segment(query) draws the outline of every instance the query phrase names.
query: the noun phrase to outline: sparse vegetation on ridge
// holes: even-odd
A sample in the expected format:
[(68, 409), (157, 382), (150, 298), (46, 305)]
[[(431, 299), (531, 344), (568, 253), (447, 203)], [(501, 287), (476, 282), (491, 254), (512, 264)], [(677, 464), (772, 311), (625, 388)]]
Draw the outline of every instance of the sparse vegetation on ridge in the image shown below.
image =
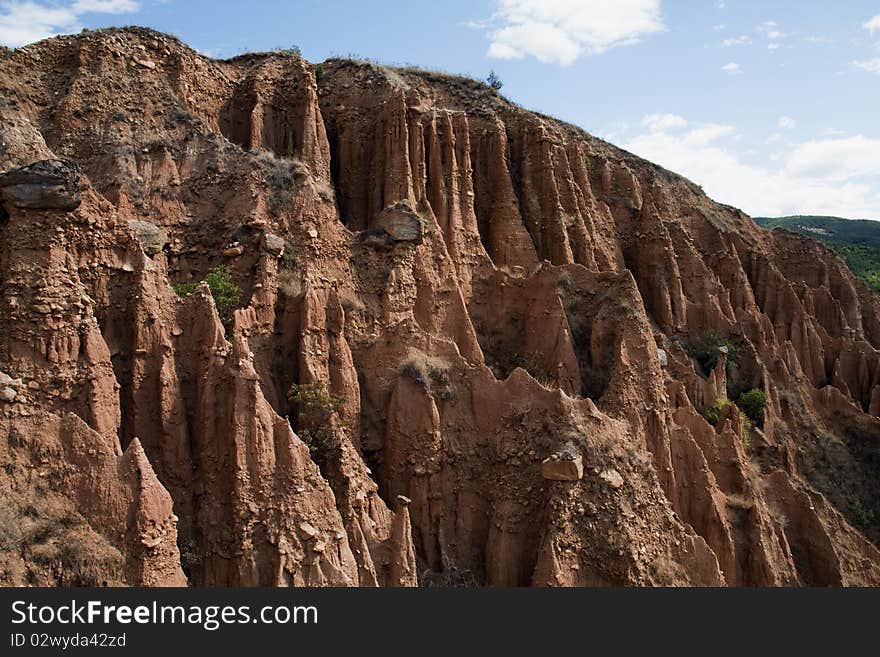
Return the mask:
[(489, 74), (486, 80), (487, 84), (496, 91), (499, 91), (503, 87), (503, 83), (497, 75), (493, 69)]

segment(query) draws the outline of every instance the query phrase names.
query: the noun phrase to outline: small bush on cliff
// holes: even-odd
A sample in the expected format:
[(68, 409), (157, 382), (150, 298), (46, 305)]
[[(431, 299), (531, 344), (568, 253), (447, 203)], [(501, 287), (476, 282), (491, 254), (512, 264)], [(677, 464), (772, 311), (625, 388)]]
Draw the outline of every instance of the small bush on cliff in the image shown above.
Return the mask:
[(690, 357), (699, 364), (702, 376), (708, 376), (715, 368), (722, 353), (727, 353), (727, 372), (729, 376), (739, 363), (739, 355), (737, 346), (729, 339), (711, 331), (691, 340), (681, 340), (681, 344)]
[(178, 296), (183, 298), (187, 297), (193, 293), (197, 287), (198, 283), (196, 282), (183, 282), (181, 283), (172, 283), (171, 286), (173, 290)]
[(767, 397), (765, 391), (758, 389), (752, 389), (741, 394), (737, 402), (737, 406), (741, 409), (752, 422), (757, 425), (762, 425), (764, 420)]
[(705, 417), (713, 426), (717, 426), (721, 419), (721, 417), (725, 408), (730, 405), (730, 401), (724, 398), (719, 398), (705, 411)]
[(264, 178), (268, 193), (267, 198), (267, 206), (272, 216), (278, 216), (291, 202), (295, 194), (297, 181), (305, 181), (309, 169), (300, 161), (294, 158), (282, 157), (268, 150), (259, 149), (252, 152), (253, 159), (264, 172)]
[(216, 305), (221, 319), (226, 323), (231, 320), (232, 312), (239, 303), (241, 296), (241, 289), (235, 284), (227, 267), (223, 265), (219, 265), (211, 270), (204, 279), (208, 286)]
[(296, 431), (301, 440), (308, 446), (313, 459), (318, 463), (322, 462), (332, 444), (333, 426), (332, 421), (334, 414), (341, 416), (344, 400), (340, 397), (331, 393), (323, 382), (309, 384), (292, 384), (288, 394), (288, 399), (296, 408)]
[(206, 282), (216, 305), (220, 319), (225, 326), (231, 322), (233, 310), (240, 303), (241, 295), (241, 290), (235, 283), (226, 265), (218, 265), (211, 269), (202, 281), (172, 284), (172, 288), (178, 296), (186, 297), (192, 294), (202, 282)]
[(408, 360), (401, 366), (401, 374), (410, 378), (428, 393), (436, 393), (441, 399), (450, 400), (454, 397), (451, 387), (451, 382), (449, 374), (449, 364), (441, 359), (430, 357), (420, 351), (411, 349)]
[(503, 87), (503, 83), (501, 80), (493, 70), (491, 70), (486, 80), (487, 83), (493, 90), (498, 91)]
[(317, 83), (319, 83), (324, 79), (325, 75), (323, 66), (320, 63), (315, 66), (315, 78)]
[(855, 525), (861, 528), (865, 528), (874, 523), (874, 512), (865, 508), (860, 499), (853, 497), (850, 500), (850, 507), (851, 517)]
[[(722, 418), (726, 408), (733, 404), (726, 398), (719, 398), (706, 410), (705, 415), (706, 419), (714, 426), (718, 425)], [(747, 449), (750, 445), (749, 437), (752, 429), (752, 423), (747, 415), (741, 410), (738, 411), (741, 425), (741, 434), (744, 445)]]

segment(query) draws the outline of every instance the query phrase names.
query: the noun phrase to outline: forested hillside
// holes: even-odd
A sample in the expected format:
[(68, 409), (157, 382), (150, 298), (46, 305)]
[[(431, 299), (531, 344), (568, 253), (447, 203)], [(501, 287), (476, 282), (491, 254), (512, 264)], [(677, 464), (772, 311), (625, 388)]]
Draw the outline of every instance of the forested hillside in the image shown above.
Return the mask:
[(880, 222), (868, 220), (854, 220), (834, 217), (818, 216), (790, 216), (777, 218), (754, 218), (758, 224), (767, 228), (779, 227), (813, 237), (835, 251), (847, 264), (853, 272), (876, 291), (880, 291)]

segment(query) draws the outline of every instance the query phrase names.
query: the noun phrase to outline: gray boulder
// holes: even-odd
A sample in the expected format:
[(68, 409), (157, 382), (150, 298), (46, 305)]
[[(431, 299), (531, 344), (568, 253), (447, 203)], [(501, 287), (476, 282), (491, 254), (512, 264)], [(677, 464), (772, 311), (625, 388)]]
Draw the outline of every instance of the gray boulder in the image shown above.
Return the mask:
[(134, 233), (145, 254), (152, 256), (160, 252), (168, 242), (168, 237), (166, 232), (160, 227), (149, 222), (138, 220), (129, 220), (128, 224)]
[(373, 227), (384, 230), (394, 241), (421, 243), (425, 229), (423, 221), (419, 215), (415, 212), (408, 201), (400, 201), (384, 209), (379, 215)]
[(26, 209), (50, 209), (68, 211), (76, 209), (81, 204), (80, 185), (80, 169), (74, 162), (67, 160), (42, 160), (20, 168), (7, 171), (0, 175), (0, 197), (5, 202), (15, 207)]
[(283, 255), (286, 243), (284, 238), (269, 232), (265, 232), (263, 235), (263, 249), (268, 253), (274, 256), (279, 257)]

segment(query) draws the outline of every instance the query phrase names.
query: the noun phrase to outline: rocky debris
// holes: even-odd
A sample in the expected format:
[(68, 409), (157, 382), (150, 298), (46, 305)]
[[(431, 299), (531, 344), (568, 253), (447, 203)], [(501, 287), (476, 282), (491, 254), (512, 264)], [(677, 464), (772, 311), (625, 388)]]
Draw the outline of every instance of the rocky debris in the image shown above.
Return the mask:
[(80, 168), (74, 162), (67, 160), (44, 160), (0, 174), (0, 197), (5, 202), (18, 208), (27, 209), (54, 210), (72, 211), (79, 207), (81, 201), (80, 184)]
[(424, 232), (424, 222), (408, 201), (401, 201), (383, 209), (377, 217), (373, 227), (384, 231), (394, 242), (406, 242), (421, 243)]
[(0, 371), (0, 401), (9, 402), (13, 402), (18, 395), (18, 390), (23, 386), (23, 382), (21, 378), (14, 379), (4, 372)]
[(0, 386), (20, 387), (23, 383), (22, 379), (20, 378), (15, 379), (10, 376), (4, 372), (0, 371)]
[(136, 220), (129, 220), (128, 224), (134, 233), (144, 252), (147, 256), (152, 256), (162, 251), (168, 242), (168, 236), (165, 230), (154, 224), (146, 221)]

